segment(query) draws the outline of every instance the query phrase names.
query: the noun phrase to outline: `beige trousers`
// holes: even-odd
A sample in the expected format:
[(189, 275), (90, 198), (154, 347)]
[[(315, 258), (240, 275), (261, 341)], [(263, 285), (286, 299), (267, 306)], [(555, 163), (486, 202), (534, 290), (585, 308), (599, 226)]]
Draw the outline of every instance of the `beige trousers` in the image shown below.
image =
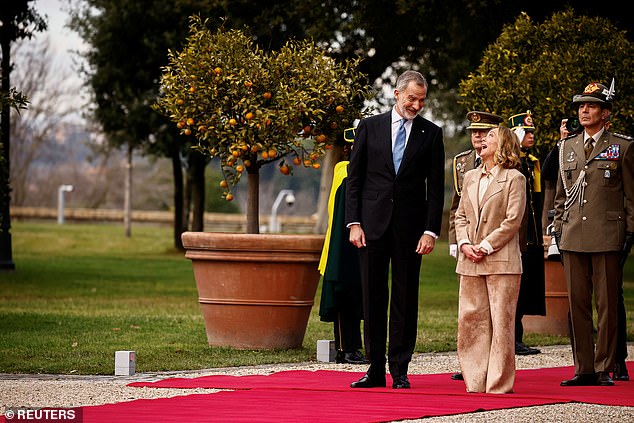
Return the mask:
[(514, 330), (516, 306), (519, 292), (521, 274), (500, 274), (496, 275), (470, 276), (460, 275), (457, 352), (467, 392), (512, 393), (515, 379), (515, 339)]

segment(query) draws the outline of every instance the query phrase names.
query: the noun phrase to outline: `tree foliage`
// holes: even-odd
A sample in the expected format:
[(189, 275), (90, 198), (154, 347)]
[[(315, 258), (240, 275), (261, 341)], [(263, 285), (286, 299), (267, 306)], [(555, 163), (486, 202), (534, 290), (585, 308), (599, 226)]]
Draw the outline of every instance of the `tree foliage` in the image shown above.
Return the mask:
[(631, 132), (634, 128), (634, 76), (631, 71), (634, 61), (634, 47), (624, 32), (617, 29), (607, 19), (577, 15), (571, 10), (556, 13), (542, 23), (535, 22), (526, 14), (520, 15), (513, 24), (506, 26), (496, 41), (488, 47), (477, 70), (460, 84), (460, 101), (466, 108), (490, 111), (505, 117), (531, 110), (536, 124), (536, 143), (538, 151), (543, 155), (554, 146), (559, 137), (558, 129), (562, 118), (577, 115), (571, 104), (574, 95), (580, 93), (589, 82), (599, 82), (608, 86), (615, 79), (616, 96), (611, 128), (618, 132)]
[[(290, 40), (277, 51), (263, 52), (244, 31), (220, 29), (211, 31), (199, 16), (192, 16), (188, 43), (180, 52), (169, 52), (169, 62), (162, 74), (162, 94), (156, 106), (174, 121), (183, 134), (196, 136), (198, 143), (195, 148), (212, 158), (219, 157), (227, 188), (225, 199), (232, 200), (231, 191), (243, 173), (257, 174), (262, 165), (280, 160), (280, 168), (291, 170), (293, 163), (287, 162), (286, 158), (304, 166), (320, 168), (316, 161), (356, 119), (361, 118), (363, 101), (370, 97), (366, 76), (358, 71), (358, 60), (337, 61), (330, 57), (311, 40)], [(258, 214), (256, 210), (247, 213), (249, 221)]]

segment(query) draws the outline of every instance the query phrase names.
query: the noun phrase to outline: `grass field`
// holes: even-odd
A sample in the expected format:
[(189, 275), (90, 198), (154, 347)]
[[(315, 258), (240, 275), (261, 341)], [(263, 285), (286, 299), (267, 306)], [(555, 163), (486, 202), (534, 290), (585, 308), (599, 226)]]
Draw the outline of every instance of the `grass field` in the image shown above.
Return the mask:
[[(317, 314), (320, 294), (318, 290), (302, 349), (246, 351), (207, 346), (203, 320), (198, 306), (196, 289), (190, 262), (171, 245), (172, 232), (170, 227), (143, 225), (133, 226), (132, 237), (126, 238), (121, 224), (67, 224), (16, 222), (12, 229), (15, 272), (0, 272), (0, 372), (45, 373), (113, 374), (114, 352), (118, 350), (136, 350), (138, 371), (180, 370), (284, 362), (315, 361), (317, 339), (332, 339), (332, 324), (320, 322)], [(417, 352), (454, 351), (457, 325), (457, 278), (454, 272), (455, 261), (447, 255), (447, 244), (440, 242), (433, 254), (424, 258), (422, 267)], [(631, 262), (626, 265), (625, 293), (628, 316), (629, 340), (634, 336), (634, 270)], [(527, 334), (524, 340), (532, 345), (566, 344), (568, 338)]]

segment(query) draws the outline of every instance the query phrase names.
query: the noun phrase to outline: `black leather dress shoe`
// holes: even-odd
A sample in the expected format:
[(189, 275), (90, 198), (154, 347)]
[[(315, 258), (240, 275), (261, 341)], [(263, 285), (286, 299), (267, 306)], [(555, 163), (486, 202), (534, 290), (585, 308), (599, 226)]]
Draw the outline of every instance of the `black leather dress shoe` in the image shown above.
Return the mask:
[(584, 374), (582, 375), (575, 375), (572, 379), (561, 381), (560, 386), (597, 386), (597, 376), (594, 374)]
[(355, 382), (350, 383), (351, 388), (365, 388), (382, 387), (386, 387), (386, 382), (385, 378), (379, 380), (371, 379), (369, 375), (365, 374), (362, 378)]
[(614, 382), (611, 377), (610, 377), (608, 372), (598, 372), (596, 378), (596, 385), (601, 386), (614, 386)]
[(451, 379), (454, 380), (464, 380), (463, 376), (461, 372), (456, 372), (451, 375)]
[(341, 364), (368, 364), (369, 360), (359, 351), (349, 352), (338, 351), (336, 358), (336, 363)]
[(628, 370), (624, 361), (622, 362), (617, 362), (615, 365), (613, 373), (612, 379), (616, 381), (629, 381), (629, 375)]
[(410, 389), (410, 383), (408, 379), (407, 375), (400, 375), (393, 378), (393, 382), (392, 387), (394, 389)]
[(532, 355), (541, 353), (542, 352), (538, 349), (532, 348), (528, 346), (521, 342), (516, 342), (515, 345), (515, 354), (518, 355)]

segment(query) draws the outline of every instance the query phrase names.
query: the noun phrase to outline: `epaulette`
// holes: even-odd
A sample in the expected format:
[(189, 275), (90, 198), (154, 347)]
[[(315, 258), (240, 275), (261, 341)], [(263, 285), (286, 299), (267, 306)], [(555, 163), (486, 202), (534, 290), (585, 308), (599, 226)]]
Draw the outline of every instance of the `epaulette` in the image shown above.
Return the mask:
[(634, 140), (633, 139), (632, 137), (627, 135), (616, 133), (612, 133), (612, 135), (613, 135), (620, 138), (630, 141)]
[(456, 155), (455, 158), (458, 158), (463, 156), (468, 155), (474, 150), (470, 149), (465, 151), (464, 151)]

